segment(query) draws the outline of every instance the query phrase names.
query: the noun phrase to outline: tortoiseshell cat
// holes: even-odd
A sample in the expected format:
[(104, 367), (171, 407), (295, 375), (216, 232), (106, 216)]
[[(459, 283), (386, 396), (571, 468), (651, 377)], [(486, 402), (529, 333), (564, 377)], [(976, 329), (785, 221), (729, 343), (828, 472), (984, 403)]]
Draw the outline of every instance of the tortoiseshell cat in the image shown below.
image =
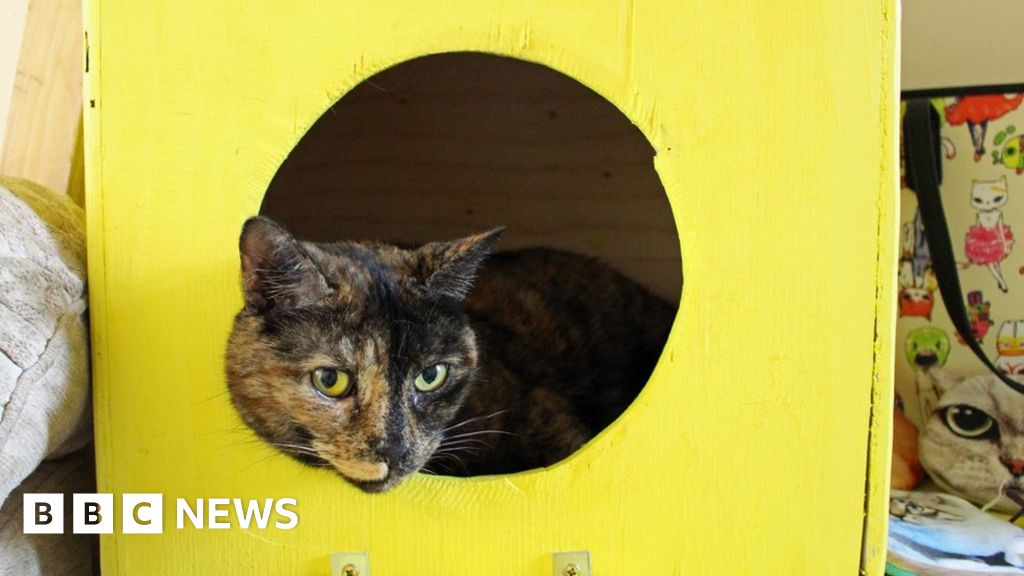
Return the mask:
[(227, 348), (226, 371), (232, 401), (246, 423), (271, 445), (307, 464), (332, 467), (351, 483), (369, 493), (387, 490), (429, 463), (432, 470), (457, 475), (504, 473), (549, 465), (569, 455), (618, 416), (644, 386), (665, 344), (675, 308), (615, 271), (591, 259), (555, 250), (534, 249), (487, 256), (503, 230), (410, 249), (375, 243), (315, 243), (300, 241), (271, 220), (255, 216), (244, 225), (240, 241), (245, 307), (237, 314)]

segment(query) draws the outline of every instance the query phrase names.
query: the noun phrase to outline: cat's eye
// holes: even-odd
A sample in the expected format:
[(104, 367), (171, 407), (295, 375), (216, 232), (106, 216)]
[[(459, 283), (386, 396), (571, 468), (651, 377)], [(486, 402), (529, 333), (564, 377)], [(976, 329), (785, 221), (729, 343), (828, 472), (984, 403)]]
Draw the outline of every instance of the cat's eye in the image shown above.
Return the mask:
[(332, 368), (317, 368), (310, 375), (313, 386), (321, 393), (332, 398), (339, 398), (345, 395), (350, 390), (351, 386), (350, 375), (344, 371)]
[(944, 409), (944, 422), (952, 432), (962, 437), (974, 439), (989, 438), (998, 435), (998, 429), (994, 421), (989, 415), (982, 411), (967, 405), (956, 405)]
[(417, 375), (414, 384), (417, 390), (427, 392), (435, 390), (442, 386), (448, 377), (448, 366), (442, 363), (438, 363), (425, 369)]

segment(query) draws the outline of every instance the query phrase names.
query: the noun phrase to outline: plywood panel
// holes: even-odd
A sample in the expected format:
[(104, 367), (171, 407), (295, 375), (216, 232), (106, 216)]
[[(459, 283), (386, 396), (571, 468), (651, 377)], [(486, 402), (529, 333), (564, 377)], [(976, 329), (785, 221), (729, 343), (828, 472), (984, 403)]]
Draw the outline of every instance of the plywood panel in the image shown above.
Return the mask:
[[(103, 567), (107, 574), (323, 574), (332, 551), (366, 550), (375, 574), (549, 574), (552, 551), (589, 549), (595, 574), (879, 574), (883, 557), (890, 411), (895, 223), (895, 3), (794, 0), (772, 3), (629, 0), (585, 5), (538, 0), (451, 2), (311, 2), (156, 0), (143, 3), (95, 2), (88, 24), (95, 66), (87, 80), (86, 145), (100, 491), (163, 493), (170, 498), (293, 497), (299, 501), (300, 525), (291, 531), (173, 529), (158, 538), (116, 534), (103, 537)], [(494, 53), (543, 64), (579, 80), (623, 111), (657, 151), (654, 166), (670, 203), (687, 274), (679, 315), (658, 367), (641, 396), (617, 422), (570, 459), (547, 470), (468, 480), (421, 476), (384, 495), (367, 496), (324, 472), (307, 469), (251, 441), (223, 393), (222, 352), (232, 315), (240, 305), (236, 234), (245, 218), (258, 210), (281, 164), (311, 127), (341, 96), (381, 70), (426, 54), (468, 50)], [(499, 167), (529, 204), (536, 176), (481, 159), (478, 178)], [(490, 149), (530, 161), (544, 155), (529, 148), (504, 140)], [(568, 185), (560, 209), (587, 202), (581, 187)], [(364, 160), (383, 158), (382, 143), (367, 136)], [(570, 158), (551, 164), (574, 166), (594, 178), (593, 165)], [(442, 173), (423, 181), (441, 188)]]

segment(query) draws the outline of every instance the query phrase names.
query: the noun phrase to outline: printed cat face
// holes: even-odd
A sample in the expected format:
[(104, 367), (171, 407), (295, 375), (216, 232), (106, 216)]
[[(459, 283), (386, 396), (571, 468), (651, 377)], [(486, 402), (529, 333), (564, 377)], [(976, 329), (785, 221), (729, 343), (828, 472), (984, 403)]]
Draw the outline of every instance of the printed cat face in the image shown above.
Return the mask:
[(905, 347), (905, 352), (909, 363), (919, 368), (930, 368), (934, 366), (943, 367), (947, 361), (950, 351), (950, 341), (945, 332), (940, 329), (932, 327), (923, 327), (912, 330), (907, 336)]
[(1020, 500), (1024, 492), (1024, 398), (992, 374), (963, 380), (944, 394), (931, 415), (921, 436), (920, 456), (923, 466), (940, 486), (982, 505), (996, 501), (995, 507), (1006, 512), (1014, 512), (1020, 507), (1013, 500)]
[(226, 375), (233, 404), (247, 425), (272, 446), (304, 463), (332, 468), (354, 485), (369, 492), (385, 491), (424, 465), (437, 447), (443, 430), (457, 413), (472, 385), (478, 361), (475, 336), (459, 306), (471, 288), (477, 269), (501, 233), (501, 229), (448, 243), (432, 243), (411, 251), (378, 244), (300, 242), (279, 225), (258, 216), (246, 222), (240, 240), (245, 305), (235, 319), (226, 354)]
[(997, 351), (1002, 356), (1024, 356), (1024, 321), (1020, 320), (1005, 321), (1001, 324), (997, 340)]
[(1008, 187), (1006, 178), (1004, 177), (998, 180), (986, 181), (974, 181), (972, 185), (971, 196), (971, 206), (980, 211), (990, 211), (998, 209), (1007, 203), (1008, 199)]

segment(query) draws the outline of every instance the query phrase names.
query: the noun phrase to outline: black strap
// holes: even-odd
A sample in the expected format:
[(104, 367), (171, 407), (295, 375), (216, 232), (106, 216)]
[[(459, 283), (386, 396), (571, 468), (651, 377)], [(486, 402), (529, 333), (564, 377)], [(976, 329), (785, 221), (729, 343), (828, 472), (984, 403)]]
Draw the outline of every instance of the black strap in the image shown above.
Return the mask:
[(939, 158), (941, 153), (937, 129), (939, 116), (927, 98), (908, 100), (904, 123), (904, 143), (906, 179), (908, 186), (916, 192), (926, 240), (929, 246), (933, 269), (944, 304), (953, 324), (964, 341), (983, 363), (1005, 383), (1024, 395), (1024, 385), (1011, 379), (995, 367), (978, 343), (970, 328), (947, 223), (945, 217), (940, 195), (941, 167)]

